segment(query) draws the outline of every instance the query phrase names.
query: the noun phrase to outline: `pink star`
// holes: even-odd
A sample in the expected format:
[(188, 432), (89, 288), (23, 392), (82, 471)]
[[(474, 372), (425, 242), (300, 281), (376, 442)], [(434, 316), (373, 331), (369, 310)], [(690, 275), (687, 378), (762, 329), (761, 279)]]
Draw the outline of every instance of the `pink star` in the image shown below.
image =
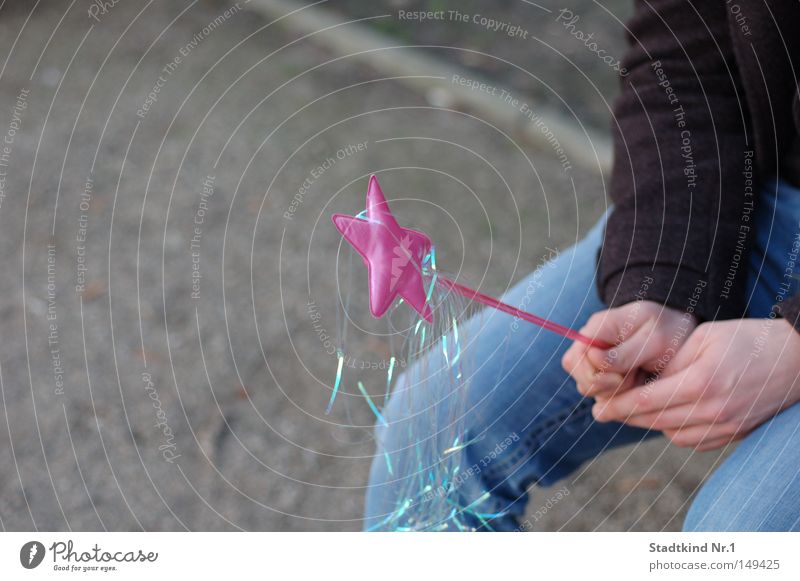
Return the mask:
[(421, 272), (423, 260), (430, 250), (432, 241), (424, 234), (414, 230), (400, 227), (392, 214), (374, 174), (370, 178), (366, 201), (366, 218), (361, 218), (334, 213), (332, 220), (339, 231), (363, 258), (368, 268), (369, 280), (370, 312), (377, 318), (383, 316), (398, 295), (411, 305), (427, 322), (432, 322), (432, 312), (429, 305)]

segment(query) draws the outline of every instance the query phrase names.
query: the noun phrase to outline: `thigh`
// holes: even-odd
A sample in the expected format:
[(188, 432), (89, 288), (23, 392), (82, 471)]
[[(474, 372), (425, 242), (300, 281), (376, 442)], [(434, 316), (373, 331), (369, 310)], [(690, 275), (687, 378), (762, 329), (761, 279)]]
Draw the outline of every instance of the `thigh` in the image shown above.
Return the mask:
[[(763, 425), (746, 438), (704, 485), (691, 507), (684, 526), (688, 530), (797, 530), (800, 516), (800, 483), (797, 473), (800, 468), (800, 406), (794, 405)], [(794, 263), (790, 255), (800, 230), (800, 190), (783, 181), (766, 179), (759, 196), (755, 220), (755, 233), (748, 272), (748, 315), (752, 317), (767, 317), (775, 303), (798, 292), (798, 279), (795, 272), (787, 271), (787, 267)]]
[[(524, 510), (526, 488), (533, 482), (551, 484), (608, 447), (644, 438), (646, 431), (617, 424), (597, 424), (590, 414), (592, 401), (581, 396), (559, 362), (571, 341), (533, 325), (488, 308), (462, 326), (467, 394), (462, 415), (468, 444), (460, 461), (462, 477), (458, 489), (461, 505), (471, 505), (481, 498), (481, 512), (517, 516)], [(378, 447), (367, 493), (367, 514), (373, 517), (393, 510), (405, 480), (418, 477), (411, 468), (398, 470), (398, 466), (413, 466), (406, 457), (419, 442), (421, 435), (412, 433), (421, 411), (435, 405), (425, 400), (426, 394), (441, 393), (435, 386), (437, 381), (448, 381), (447, 364), (440, 350), (434, 349), (399, 379), (385, 412), (387, 423), (376, 428)], [(571, 327), (582, 327), (592, 314), (604, 308), (595, 287), (596, 257), (601, 245), (605, 222), (604, 218), (576, 245), (563, 252), (549, 251), (542, 265), (503, 296), (504, 302)], [(445, 425), (454, 417), (447, 405), (439, 405), (439, 425)], [(421, 391), (411, 384), (424, 375)], [(514, 528), (511, 517), (499, 528)], [(426, 446), (433, 439), (425, 435)]]
[(771, 179), (765, 182), (760, 193), (755, 218), (755, 230), (748, 271), (748, 315), (752, 317), (765, 317), (769, 315), (774, 304), (800, 292), (800, 261), (796, 261), (796, 241), (800, 233), (800, 189), (784, 181)]
[[(543, 416), (552, 417), (573, 406), (582, 399), (561, 367), (560, 358), (572, 342), (544, 329), (491, 308), (485, 308), (460, 326), (461, 359), (467, 395), (465, 414), (471, 439), (482, 437), (489, 431), (525, 430)], [(581, 327), (594, 312), (603, 308), (594, 284), (596, 254), (600, 245), (605, 220), (601, 220), (578, 244), (563, 252), (548, 250), (537, 269), (503, 295), (502, 300), (510, 305), (532, 312), (566, 326)], [(384, 415), (392, 426), (412, 415), (414, 410), (428, 408), (432, 402), (425, 401), (418, 386), (429, 386), (449, 380), (449, 365), (441, 349), (433, 349), (399, 377)], [(377, 433), (385, 440), (387, 430), (384, 425)]]
[(747, 437), (713, 474), (703, 486), (691, 507), (684, 524), (684, 530), (693, 531), (800, 531), (800, 404), (795, 404), (761, 426)]
[[(475, 370), (470, 386), (467, 425), (470, 437), (477, 442), (466, 450), (468, 463), (480, 467), (484, 486), (496, 487), (496, 499), (506, 502), (505, 510), (514, 504), (531, 483), (550, 485), (563, 478), (582, 463), (613, 445), (640, 440), (646, 435), (646, 431), (616, 423), (598, 424), (591, 416), (592, 400), (579, 394), (572, 379), (562, 368), (560, 360), (572, 342), (556, 334), (499, 312), (488, 310), (473, 322), (478, 338), (475, 359), (480, 359), (482, 365)], [(595, 312), (606, 308), (599, 296), (595, 283), (597, 254), (601, 246), (605, 223), (603, 218), (579, 243), (549, 260), (504, 296), (505, 302), (572, 328), (581, 328)], [(498, 443), (508, 442), (512, 442), (498, 453)]]

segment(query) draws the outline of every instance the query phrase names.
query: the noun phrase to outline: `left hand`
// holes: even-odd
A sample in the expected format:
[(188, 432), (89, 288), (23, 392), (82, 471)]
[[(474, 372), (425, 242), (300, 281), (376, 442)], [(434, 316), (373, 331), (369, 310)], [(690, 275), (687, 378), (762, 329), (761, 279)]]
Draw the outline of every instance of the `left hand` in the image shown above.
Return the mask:
[(597, 421), (619, 421), (629, 425), (662, 431), (676, 445), (704, 451), (718, 448), (743, 437), (779, 412), (800, 400), (800, 334), (784, 319), (742, 319), (701, 324), (690, 336), (657, 380), (611, 397), (598, 399), (592, 411)]

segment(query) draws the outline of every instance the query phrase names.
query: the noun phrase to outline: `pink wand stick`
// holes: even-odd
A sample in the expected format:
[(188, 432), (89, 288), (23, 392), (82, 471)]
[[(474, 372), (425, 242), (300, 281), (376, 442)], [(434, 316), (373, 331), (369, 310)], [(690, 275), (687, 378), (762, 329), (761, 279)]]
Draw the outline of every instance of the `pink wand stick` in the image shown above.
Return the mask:
[(572, 329), (533, 314), (511, 306), (490, 296), (469, 288), (439, 275), (437, 281), (450, 289), (471, 300), (475, 300), (485, 305), (519, 318), (570, 339), (605, 350), (614, 346), (602, 340), (591, 338)]
[[(372, 315), (378, 318), (383, 316), (396, 298), (400, 297), (422, 317), (429, 322), (433, 322), (433, 310), (428, 302), (423, 277), (423, 261), (432, 248), (432, 242), (424, 233), (400, 226), (392, 214), (374, 174), (370, 179), (367, 194), (367, 207), (364, 215), (354, 216), (334, 214), (332, 220), (336, 228), (361, 256), (368, 268), (370, 307)], [(600, 340), (590, 338), (571, 329), (506, 304), (498, 300), (440, 276), (438, 280), (449, 288), (465, 297), (514, 316), (570, 339), (603, 349), (608, 349), (613, 346)]]

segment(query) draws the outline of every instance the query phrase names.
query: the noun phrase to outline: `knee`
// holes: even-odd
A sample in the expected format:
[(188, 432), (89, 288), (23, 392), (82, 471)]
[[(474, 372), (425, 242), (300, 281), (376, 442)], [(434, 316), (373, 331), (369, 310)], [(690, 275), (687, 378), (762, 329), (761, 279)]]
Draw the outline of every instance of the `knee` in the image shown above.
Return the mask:
[(715, 497), (711, 494), (705, 493), (702, 488), (701, 491), (692, 503), (684, 521), (683, 528), (684, 532), (726, 532), (740, 530), (751, 530), (753, 523), (745, 522), (748, 515), (741, 512), (741, 506), (734, 506), (730, 499), (723, 497)]
[(441, 383), (441, 378), (437, 376), (429, 378), (422, 376), (416, 367), (427, 368), (427, 361), (417, 363), (413, 368), (406, 371), (398, 377), (390, 396), (377, 419), (374, 432), (378, 451), (393, 454), (401, 452), (413, 446), (417, 439), (434, 438), (437, 429), (442, 430), (451, 425), (447, 417), (451, 415), (450, 407), (456, 397), (445, 397)]
[(727, 472), (720, 474), (715, 473), (701, 489), (689, 510), (684, 523), (683, 530), (689, 532), (736, 532), (795, 531), (800, 527), (800, 499), (794, 498), (787, 494), (784, 486), (756, 479), (750, 479), (744, 474), (731, 474)]

